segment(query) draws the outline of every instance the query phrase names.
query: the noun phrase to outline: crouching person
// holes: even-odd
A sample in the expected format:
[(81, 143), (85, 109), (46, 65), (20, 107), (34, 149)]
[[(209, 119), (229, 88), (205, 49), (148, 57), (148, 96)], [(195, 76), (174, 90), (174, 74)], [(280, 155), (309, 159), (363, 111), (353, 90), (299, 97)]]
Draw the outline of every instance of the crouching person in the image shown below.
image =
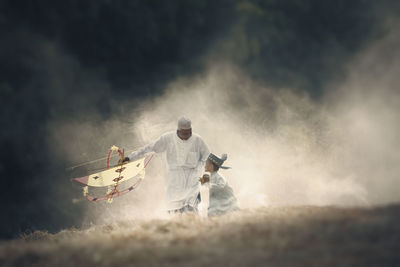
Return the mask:
[(227, 154), (223, 154), (220, 158), (211, 153), (208, 157), (205, 166), (205, 171), (210, 173), (210, 175), (204, 174), (200, 181), (202, 185), (209, 185), (209, 199), (208, 216), (210, 217), (224, 214), (228, 212), (240, 210), (238, 205), (237, 200), (232, 189), (227, 182), (223, 176), (218, 173), (219, 168), (225, 169), (229, 169), (229, 167), (222, 166), (224, 162), (227, 158)]

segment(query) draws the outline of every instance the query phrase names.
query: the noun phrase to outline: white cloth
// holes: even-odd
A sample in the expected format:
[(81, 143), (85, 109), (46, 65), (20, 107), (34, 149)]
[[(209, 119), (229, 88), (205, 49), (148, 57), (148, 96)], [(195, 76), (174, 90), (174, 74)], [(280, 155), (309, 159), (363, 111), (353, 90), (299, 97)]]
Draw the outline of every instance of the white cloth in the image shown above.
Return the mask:
[(224, 177), (217, 172), (213, 172), (210, 176), (209, 187), (209, 199), (208, 216), (213, 216), (223, 214), (232, 211), (239, 210), (239, 206), (238, 206), (236, 197), (235, 197), (232, 189), (226, 181)]
[(198, 200), (197, 198), (200, 190), (198, 181), (203, 171), (205, 163), (209, 154), (209, 149), (205, 143), (199, 135), (194, 134), (187, 140), (182, 140), (178, 137), (176, 132), (168, 132), (149, 144), (132, 153), (128, 157), (132, 160), (137, 159), (150, 152), (154, 152), (158, 153), (165, 152), (165, 158), (167, 169), (165, 180), (166, 192), (166, 206), (167, 210), (174, 210), (179, 209), (187, 205), (197, 208)]

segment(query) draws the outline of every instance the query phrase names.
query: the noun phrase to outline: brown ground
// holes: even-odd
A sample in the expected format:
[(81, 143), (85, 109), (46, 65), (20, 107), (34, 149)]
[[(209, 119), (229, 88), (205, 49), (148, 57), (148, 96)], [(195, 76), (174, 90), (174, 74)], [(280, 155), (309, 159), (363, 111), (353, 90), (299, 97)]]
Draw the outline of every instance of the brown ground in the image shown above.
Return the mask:
[(134, 223), (123, 222), (82, 230), (72, 229), (53, 234), (38, 231), (15, 240), (0, 242), (0, 266), (219, 266), (394, 266), (400, 266), (400, 205), (371, 208), (346, 208), (305, 206), (289, 207), (261, 208), (253, 211), (243, 210), (235, 214), (208, 220), (189, 216), (177, 217), (167, 220), (156, 220)]

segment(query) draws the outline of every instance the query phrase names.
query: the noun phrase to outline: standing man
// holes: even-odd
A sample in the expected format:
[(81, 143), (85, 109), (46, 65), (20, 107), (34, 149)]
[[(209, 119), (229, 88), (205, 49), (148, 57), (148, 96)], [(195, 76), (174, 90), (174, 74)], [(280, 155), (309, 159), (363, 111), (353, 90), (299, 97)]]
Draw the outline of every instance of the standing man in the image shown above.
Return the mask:
[(178, 121), (177, 132), (167, 132), (151, 143), (130, 154), (124, 161), (135, 160), (150, 152), (154, 152), (158, 153), (165, 152), (165, 156), (167, 171), (165, 179), (166, 191), (166, 207), (169, 213), (198, 212), (198, 205), (200, 201), (200, 187), (198, 181), (204, 169), (205, 163), (210, 153), (206, 144), (198, 134), (192, 134), (191, 122), (189, 118), (181, 117)]

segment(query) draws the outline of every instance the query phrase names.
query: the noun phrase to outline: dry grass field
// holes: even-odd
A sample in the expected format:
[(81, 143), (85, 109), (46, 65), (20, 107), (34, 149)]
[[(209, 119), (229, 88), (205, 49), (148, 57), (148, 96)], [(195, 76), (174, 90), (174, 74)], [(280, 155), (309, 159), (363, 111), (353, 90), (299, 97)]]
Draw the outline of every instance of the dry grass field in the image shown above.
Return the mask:
[(400, 205), (364, 208), (322, 207), (311, 206), (268, 207), (251, 210), (245, 210), (222, 217), (209, 219), (184, 215), (166, 219), (131, 222), (122, 222), (83, 229), (67, 229), (55, 234), (38, 231), (11, 241), (1, 241), (0, 246), (0, 266), (186, 266), (400, 266)]

